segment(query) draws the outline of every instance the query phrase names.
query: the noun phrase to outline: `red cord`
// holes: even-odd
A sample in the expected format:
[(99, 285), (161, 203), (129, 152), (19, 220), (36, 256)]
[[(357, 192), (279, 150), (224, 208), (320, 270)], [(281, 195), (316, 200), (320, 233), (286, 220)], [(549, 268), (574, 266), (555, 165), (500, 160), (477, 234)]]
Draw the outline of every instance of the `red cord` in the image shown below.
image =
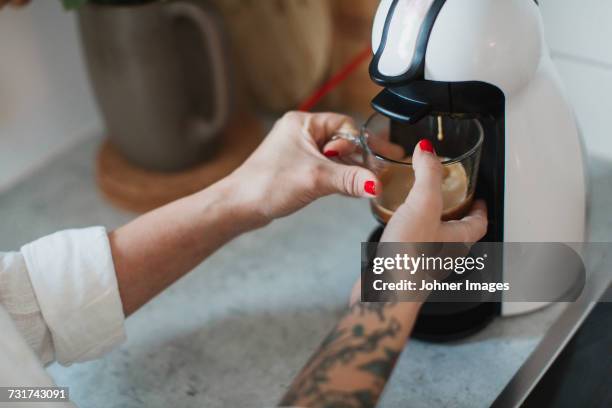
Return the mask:
[(359, 52), (359, 54), (337, 73), (331, 78), (299, 106), (299, 111), (306, 112), (311, 110), (329, 93), (348, 78), (350, 75), (372, 56), (371, 46), (369, 44), (365, 49)]

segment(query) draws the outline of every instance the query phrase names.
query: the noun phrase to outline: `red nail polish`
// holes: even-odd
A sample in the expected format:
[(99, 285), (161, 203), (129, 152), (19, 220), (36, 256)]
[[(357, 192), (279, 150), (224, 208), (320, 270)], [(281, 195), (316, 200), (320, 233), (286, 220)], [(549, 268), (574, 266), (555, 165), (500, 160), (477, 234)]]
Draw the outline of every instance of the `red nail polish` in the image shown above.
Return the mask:
[(426, 152), (434, 154), (434, 149), (433, 145), (430, 140), (424, 139), (419, 142), (419, 146), (421, 150)]
[(364, 190), (369, 194), (373, 196), (376, 196), (376, 183), (373, 181), (366, 181), (364, 186)]
[(329, 158), (333, 158), (339, 156), (339, 152), (334, 150), (329, 150), (324, 152), (324, 155)]

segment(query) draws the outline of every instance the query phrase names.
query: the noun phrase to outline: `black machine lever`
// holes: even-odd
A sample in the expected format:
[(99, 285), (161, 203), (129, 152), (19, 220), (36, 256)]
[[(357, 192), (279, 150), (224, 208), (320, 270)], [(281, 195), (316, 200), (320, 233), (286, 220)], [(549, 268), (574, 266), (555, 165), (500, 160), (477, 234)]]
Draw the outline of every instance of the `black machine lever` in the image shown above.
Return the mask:
[(398, 121), (412, 124), (416, 123), (426, 116), (430, 114), (432, 108), (430, 104), (423, 102), (404, 98), (392, 92), (388, 89), (385, 89), (373, 99), (372, 105), (375, 110), (392, 119)]
[(387, 87), (372, 101), (372, 107), (378, 112), (396, 121), (413, 124), (430, 115), (452, 116), (459, 117), (486, 117), (497, 116), (505, 111), (505, 98), (503, 92), (498, 88), (487, 83), (474, 81), (468, 82), (414, 81), (406, 85), (398, 87)]

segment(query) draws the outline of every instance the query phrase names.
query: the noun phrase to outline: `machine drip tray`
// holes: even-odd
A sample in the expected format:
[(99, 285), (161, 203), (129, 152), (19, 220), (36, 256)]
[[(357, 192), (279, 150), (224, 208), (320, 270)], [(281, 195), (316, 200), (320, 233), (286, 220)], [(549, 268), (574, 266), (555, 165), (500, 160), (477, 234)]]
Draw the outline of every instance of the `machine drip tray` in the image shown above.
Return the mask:
[[(465, 304), (444, 303), (430, 304), (426, 303), (423, 308), (417, 320), (413, 333), (413, 337), (420, 340), (432, 342), (444, 342), (461, 340), (477, 333), (489, 325), (495, 317), (499, 315), (499, 305), (496, 303), (482, 303), (474, 306), (467, 310), (457, 313), (452, 313), (453, 308), (459, 305), (464, 306)], [(428, 314), (428, 307), (433, 305), (445, 308), (450, 313), (446, 314)]]
[[(430, 342), (444, 342), (455, 341), (463, 339), (477, 333), (489, 325), (500, 313), (500, 303), (426, 303), (423, 307), (415, 325), (412, 336), (417, 339)], [(373, 243), (379, 242), (385, 229), (381, 226), (374, 231), (369, 237), (368, 242)]]

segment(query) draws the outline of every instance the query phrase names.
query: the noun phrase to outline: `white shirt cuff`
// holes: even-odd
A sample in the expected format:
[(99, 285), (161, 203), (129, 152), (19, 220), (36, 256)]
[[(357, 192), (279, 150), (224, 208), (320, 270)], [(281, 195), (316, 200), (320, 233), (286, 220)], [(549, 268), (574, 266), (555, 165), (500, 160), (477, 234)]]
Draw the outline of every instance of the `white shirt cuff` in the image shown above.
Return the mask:
[(56, 359), (62, 366), (98, 358), (125, 340), (124, 317), (108, 236), (105, 228), (97, 227), (81, 230), (72, 230), (60, 232), (38, 240), (23, 247), (21, 251), (25, 259), (30, 278), (43, 316), (50, 330), (54, 345)]

